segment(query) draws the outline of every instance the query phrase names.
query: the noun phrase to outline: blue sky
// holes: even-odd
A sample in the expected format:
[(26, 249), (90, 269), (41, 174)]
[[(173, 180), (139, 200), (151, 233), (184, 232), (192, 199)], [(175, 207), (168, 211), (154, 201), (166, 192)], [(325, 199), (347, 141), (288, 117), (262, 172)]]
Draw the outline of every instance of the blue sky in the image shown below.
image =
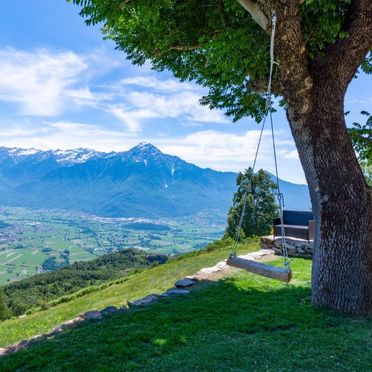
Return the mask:
[[(149, 66), (132, 66), (123, 53), (115, 51), (112, 41), (103, 41), (99, 27), (87, 27), (79, 16), (77, 7), (62, 0), (13, 0), (0, 2), (0, 146), (48, 149), (86, 147), (104, 151), (124, 151), (143, 141), (152, 143), (167, 153), (179, 156), (202, 167), (237, 171), (248, 167), (253, 159), (259, 128), (252, 120), (246, 119), (234, 124), (219, 111), (210, 111), (197, 103), (205, 91), (192, 83), (180, 83), (169, 74), (153, 72)], [(304, 176), (284, 113), (280, 109), (274, 118), (276, 126), (280, 177), (295, 182), (304, 183)], [(360, 119), (360, 110), (372, 110), (372, 76), (361, 75), (350, 84), (344, 108), (352, 112), (347, 118), (349, 123)], [(258, 166), (273, 172), (273, 164), (268, 131), (266, 132)]]

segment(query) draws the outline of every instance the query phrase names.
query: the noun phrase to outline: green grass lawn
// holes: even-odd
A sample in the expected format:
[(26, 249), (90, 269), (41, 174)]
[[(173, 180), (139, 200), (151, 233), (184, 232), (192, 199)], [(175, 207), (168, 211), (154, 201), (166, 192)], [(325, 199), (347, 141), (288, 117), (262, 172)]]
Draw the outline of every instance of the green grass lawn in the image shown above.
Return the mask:
[[(206, 286), (185, 297), (162, 301), (147, 308), (115, 315), (98, 322), (86, 323), (33, 346), (28, 349), (0, 360), (0, 371), (27, 370), (59, 371), (64, 370), (105, 370), (208, 371), (283, 371), (288, 370), (325, 371), (369, 371), (372, 365), (372, 318), (363, 319), (338, 316), (310, 306), (310, 260), (294, 259), (292, 263), (294, 281), (289, 285), (243, 272), (235, 276)], [(175, 277), (179, 277), (200, 267), (211, 265), (225, 255), (223, 251), (216, 251), (211, 253), (194, 256), (146, 271), (138, 276), (135, 283), (125, 282), (120, 289), (109, 288), (113, 300), (117, 291), (116, 303), (122, 302), (126, 292), (133, 290), (133, 297), (146, 293), (150, 285), (161, 290), (168, 286)], [(95, 300), (88, 296), (89, 303), (104, 305), (106, 293), (97, 293)], [(62, 312), (58, 307), (50, 310)]]
[[(204, 267), (212, 266), (217, 262), (227, 257), (231, 248), (217, 243), (211, 246), (218, 248), (210, 252), (195, 252), (180, 257), (180, 259), (171, 260), (167, 263), (145, 271), (128, 278), (125, 282), (119, 284), (115, 284), (105, 289), (93, 292), (68, 302), (56, 306), (44, 311), (31, 314), (24, 318), (18, 318), (0, 322), (0, 348), (23, 339), (29, 338), (35, 335), (49, 332), (55, 327), (65, 321), (76, 317), (82, 312), (99, 309), (112, 305), (119, 306), (126, 305), (127, 301), (137, 299), (151, 293), (160, 293), (173, 286), (174, 282), (178, 279), (194, 273)], [(240, 248), (242, 252), (254, 251), (258, 249), (258, 243), (251, 243)]]

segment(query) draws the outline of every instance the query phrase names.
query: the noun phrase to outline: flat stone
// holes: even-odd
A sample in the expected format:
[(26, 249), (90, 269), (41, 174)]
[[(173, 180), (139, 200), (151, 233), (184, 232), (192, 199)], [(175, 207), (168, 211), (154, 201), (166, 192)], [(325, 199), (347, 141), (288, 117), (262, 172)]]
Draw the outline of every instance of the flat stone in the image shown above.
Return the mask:
[(190, 293), (190, 291), (185, 289), (173, 288), (168, 290), (163, 294), (166, 296), (166, 297), (176, 295), (185, 295)]
[(110, 315), (118, 312), (119, 309), (117, 307), (113, 306), (109, 306), (107, 307), (102, 310), (101, 309), (101, 314), (104, 316)]
[(65, 329), (60, 326), (59, 326), (57, 327), (53, 329), (52, 329), (51, 333), (48, 334), (48, 336), (52, 336), (56, 334), (60, 333)]
[(271, 245), (274, 243), (274, 236), (272, 235), (268, 236), (264, 236), (260, 237), (260, 241), (262, 244)]
[(260, 243), (260, 248), (263, 249), (271, 249), (272, 245), (265, 244), (261, 242)]
[(208, 275), (219, 272), (227, 267), (226, 260), (225, 260), (217, 263), (215, 266), (201, 269), (197, 274), (198, 275)]
[(60, 325), (58, 328), (65, 329), (73, 327), (79, 323), (83, 322), (84, 319), (81, 317), (79, 317), (65, 322), (61, 324)]
[(128, 311), (129, 310), (127, 306), (123, 306), (119, 308), (117, 312), (119, 313), (123, 313)]
[(132, 302), (128, 301), (128, 306), (131, 307), (141, 307), (146, 306), (155, 302), (158, 301), (159, 297), (158, 295), (152, 294), (138, 300)]
[(23, 347), (27, 346), (30, 342), (30, 340), (26, 339), (24, 340), (23, 340), (19, 342), (14, 346), (18, 347)]
[(186, 288), (191, 286), (196, 283), (194, 282), (196, 281), (186, 278), (182, 279), (181, 279), (177, 281), (176, 280), (175, 287), (178, 288)]
[(30, 340), (31, 341), (33, 341), (31, 342), (42, 340), (40, 339), (44, 338), (44, 335), (37, 335), (33, 336)]
[(100, 311), (92, 310), (94, 311), (89, 311), (81, 314), (80, 317), (87, 320), (98, 320), (102, 318), (102, 315)]

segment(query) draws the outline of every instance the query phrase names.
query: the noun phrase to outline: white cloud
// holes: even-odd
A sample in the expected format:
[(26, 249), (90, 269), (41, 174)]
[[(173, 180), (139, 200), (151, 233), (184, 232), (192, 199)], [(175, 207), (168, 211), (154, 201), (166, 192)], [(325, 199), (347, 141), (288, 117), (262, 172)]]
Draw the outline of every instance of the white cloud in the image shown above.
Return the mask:
[[(202, 167), (207, 167), (223, 171), (237, 171), (242, 170), (252, 165), (254, 158), (259, 135), (259, 130), (246, 131), (240, 134), (231, 134), (216, 130), (200, 131), (184, 136), (173, 136), (161, 134), (154, 136), (142, 136), (137, 133), (127, 131), (113, 130), (107, 127), (85, 123), (65, 121), (47, 122), (38, 125), (30, 125), (30, 123), (15, 126), (10, 129), (0, 129), (0, 145), (11, 147), (50, 149), (68, 149), (80, 147), (85, 147), (107, 152), (127, 150), (142, 141), (151, 142), (165, 153), (178, 156), (185, 160)], [(278, 134), (279, 173), (282, 178), (295, 182), (304, 183), (304, 178), (299, 161), (292, 155), (293, 151), (287, 150), (288, 146), (284, 134)], [(271, 134), (268, 130), (263, 135), (262, 146), (259, 153), (256, 169), (262, 168), (274, 172), (274, 165), (271, 144)]]
[(173, 79), (162, 80), (150, 75), (144, 76), (127, 77), (111, 84), (99, 85), (94, 87), (91, 80), (119, 66), (118, 59), (111, 62), (102, 51), (85, 55), (79, 55), (73, 52), (59, 52), (43, 49), (30, 52), (7, 48), (0, 51), (0, 101), (16, 104), (21, 114), (25, 116), (54, 116), (75, 111), (79, 109), (90, 108), (110, 113), (124, 124), (131, 133), (140, 132), (144, 120), (153, 119), (179, 119), (188, 124), (197, 123), (212, 123), (225, 124), (230, 123), (220, 111), (212, 111), (205, 107), (200, 106), (199, 99), (205, 93), (203, 89), (193, 84), (186, 82), (182, 83)]
[(167, 92), (178, 92), (181, 90), (185, 91), (186, 90), (195, 90), (196, 88), (195, 86), (187, 82), (181, 82), (173, 79), (161, 80), (153, 76), (132, 76), (134, 77), (129, 77), (121, 80), (120, 83), (121, 85), (128, 86), (142, 87), (148, 89), (152, 89), (156, 91)]
[[(157, 143), (162, 150), (167, 153), (174, 154), (190, 162), (203, 167), (208, 167), (223, 171), (240, 171), (253, 165), (260, 131), (256, 130), (247, 131), (241, 134), (230, 134), (220, 131), (202, 131), (196, 132), (183, 138), (161, 139), (159, 138)], [(298, 158), (291, 154), (297, 150), (289, 151), (295, 145), (288, 146), (288, 141), (285, 133), (279, 132), (277, 136), (278, 164), (280, 177), (294, 182), (305, 183), (303, 172)], [(271, 131), (264, 131), (262, 141), (257, 160), (256, 170), (262, 168), (273, 173), (275, 172), (273, 153), (271, 142)]]
[(288, 159), (295, 160), (299, 159), (298, 151), (295, 149), (296, 150), (288, 151), (282, 151), (282, 153), (281, 154), (284, 159)]
[(64, 104), (67, 97), (69, 88), (73, 86), (79, 79), (79, 75), (88, 68), (84, 60), (73, 52), (65, 52), (54, 54), (46, 50), (39, 50), (34, 53), (16, 50), (12, 48), (8, 48), (0, 51), (0, 100), (4, 102), (10, 102), (19, 104), (22, 114), (26, 115), (49, 116), (59, 115), (64, 109)]
[(108, 113), (109, 112), (119, 119), (126, 127), (129, 133), (133, 133), (133, 134), (137, 133), (141, 131), (141, 126), (140, 122), (144, 119), (150, 119), (156, 117), (156, 115), (153, 111), (145, 109), (146, 108), (134, 111), (126, 110), (120, 107), (113, 107), (108, 109)]
[(350, 99), (348, 103), (352, 105), (371, 105), (372, 103), (372, 96), (364, 96), (364, 98), (356, 98)]
[[(235, 134), (230, 134), (219, 131), (210, 130), (208, 131), (198, 131), (178, 140), (174, 139), (169, 143), (163, 147), (166, 152), (173, 153), (191, 162), (196, 162), (205, 166), (211, 166), (217, 169), (232, 170), (236, 170), (248, 167), (253, 162), (260, 132), (255, 130), (245, 132), (241, 135)], [(261, 160), (268, 156), (269, 148), (270, 132), (266, 131), (263, 134), (263, 139), (260, 151)]]
[(128, 112), (134, 112), (146, 109), (145, 110), (152, 113), (152, 118), (175, 118), (184, 119), (190, 122), (229, 124), (229, 122), (220, 111), (212, 111), (206, 107), (200, 106), (199, 101), (201, 95), (195, 92), (186, 90), (168, 94), (161, 94), (137, 91), (131, 91), (126, 94), (126, 102), (129, 106)]

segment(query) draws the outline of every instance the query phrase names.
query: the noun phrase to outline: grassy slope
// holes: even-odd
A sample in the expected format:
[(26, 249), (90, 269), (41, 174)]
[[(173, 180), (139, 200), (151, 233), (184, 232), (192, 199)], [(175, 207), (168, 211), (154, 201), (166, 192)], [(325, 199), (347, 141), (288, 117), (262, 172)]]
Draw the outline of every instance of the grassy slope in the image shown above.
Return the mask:
[[(172, 260), (167, 263), (145, 271), (135, 275), (123, 283), (113, 285), (105, 289), (88, 294), (69, 302), (58, 305), (50, 309), (32, 314), (24, 318), (14, 319), (8, 320), (0, 323), (0, 347), (2, 347), (32, 336), (48, 332), (53, 328), (63, 322), (77, 316), (82, 312), (95, 309), (101, 309), (110, 305), (122, 306), (129, 300), (137, 299), (151, 293), (160, 293), (173, 286), (175, 280), (187, 275), (193, 274), (201, 268), (211, 266), (220, 260), (226, 258), (231, 248), (222, 246), (222, 249), (217, 249), (211, 252), (203, 252), (185, 255), (178, 260)], [(241, 251), (251, 251), (257, 249), (257, 243), (243, 246)], [(214, 245), (218, 248), (218, 242)]]
[(13, 315), (19, 315), (23, 314), (28, 310), (34, 308), (38, 305), (43, 304), (78, 291), (89, 286), (98, 285), (127, 276), (131, 269), (137, 269), (149, 267), (156, 263), (164, 263), (168, 258), (167, 256), (158, 254), (151, 254), (142, 250), (134, 249), (128, 249), (122, 251), (104, 255), (87, 262), (81, 262), (73, 264), (55, 271), (41, 274), (14, 282), (0, 288), (4, 292), (6, 304)]
[[(372, 335), (371, 319), (360, 319), (337, 316), (312, 307), (310, 303), (310, 261), (295, 258), (293, 265), (295, 280), (290, 286), (247, 273), (243, 273), (203, 288), (186, 297), (173, 300), (166, 300), (151, 307), (113, 316), (97, 323), (87, 323), (34, 346), (27, 350), (0, 360), (0, 371), (21, 370), (150, 370), (181, 371), (204, 370), (212, 371), (227, 370), (239, 371), (244, 370), (297, 370), (368, 371), (372, 363), (371, 343)], [(207, 257), (201, 257), (205, 262)]]

